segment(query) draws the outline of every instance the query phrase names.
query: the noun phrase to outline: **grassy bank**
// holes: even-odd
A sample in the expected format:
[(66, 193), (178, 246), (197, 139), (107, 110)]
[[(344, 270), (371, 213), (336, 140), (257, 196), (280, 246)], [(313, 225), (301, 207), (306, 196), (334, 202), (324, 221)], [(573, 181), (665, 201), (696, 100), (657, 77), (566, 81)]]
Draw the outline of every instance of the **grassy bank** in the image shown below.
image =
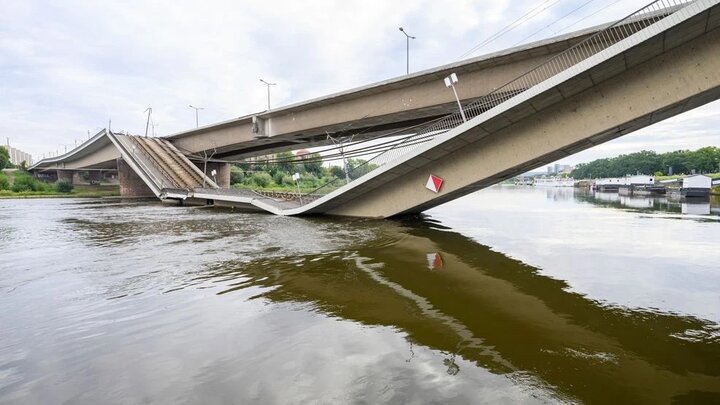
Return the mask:
[(0, 198), (66, 198), (70, 197), (79, 198), (92, 198), (112, 196), (119, 196), (119, 186), (104, 186), (74, 185), (70, 182), (61, 180), (53, 184), (46, 183), (35, 178), (27, 172), (19, 171), (5, 171), (0, 172)]
[(53, 190), (49, 191), (26, 191), (16, 192), (9, 190), (0, 190), (0, 199), (25, 198), (95, 198), (119, 196), (119, 186), (76, 186), (72, 192), (66, 193), (58, 192)]

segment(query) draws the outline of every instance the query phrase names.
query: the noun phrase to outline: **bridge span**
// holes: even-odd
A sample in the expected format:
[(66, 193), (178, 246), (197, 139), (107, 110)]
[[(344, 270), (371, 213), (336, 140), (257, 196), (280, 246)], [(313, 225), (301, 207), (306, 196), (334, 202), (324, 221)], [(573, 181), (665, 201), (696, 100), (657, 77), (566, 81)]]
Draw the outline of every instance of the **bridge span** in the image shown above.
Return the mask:
[[(267, 211), (279, 215), (322, 214), (371, 217), (389, 217), (422, 211), (593, 146), (618, 137), (720, 98), (720, 0), (658, 0), (612, 25), (497, 54), (328, 97), (222, 123), (152, 141), (105, 131), (66, 155), (36, 163), (33, 171), (96, 168), (115, 164), (128, 187), (124, 195), (154, 195), (161, 198), (205, 202)], [(382, 148), (368, 148), (373, 169), (348, 182), (345, 178), (336, 178), (314, 191), (282, 199), (268, 197), (255, 192), (229, 189), (229, 166), (224, 160), (324, 144), (331, 133), (338, 137), (356, 135), (356, 144), (391, 134), (395, 137)], [(442, 77), (453, 70), (472, 83), (462, 96), (465, 119), (459, 112), (453, 112), (452, 94), (443, 86)], [(198, 163), (199, 152), (215, 151), (214, 161)]]

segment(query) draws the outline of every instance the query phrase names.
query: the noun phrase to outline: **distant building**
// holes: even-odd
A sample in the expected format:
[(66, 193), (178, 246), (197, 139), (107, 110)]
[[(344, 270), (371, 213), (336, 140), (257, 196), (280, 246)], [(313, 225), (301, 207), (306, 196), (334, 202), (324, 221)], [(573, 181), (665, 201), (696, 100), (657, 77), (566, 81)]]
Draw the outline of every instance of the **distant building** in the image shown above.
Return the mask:
[(297, 150), (295, 153), (296, 158), (303, 159), (310, 156), (312, 154), (306, 149), (299, 149), (301, 150)]
[(9, 144), (5, 146), (8, 150), (10, 157), (10, 161), (13, 165), (20, 166), (24, 161), (27, 166), (31, 166), (33, 163), (32, 156), (29, 154), (12, 147), (11, 148)]
[(547, 174), (553, 174), (568, 173), (572, 170), (572, 166), (570, 165), (556, 164), (549, 166), (547, 166)]
[(710, 189), (712, 186), (712, 180), (710, 177), (703, 175), (694, 175), (683, 178), (682, 182), (681, 195), (683, 197), (708, 197)]

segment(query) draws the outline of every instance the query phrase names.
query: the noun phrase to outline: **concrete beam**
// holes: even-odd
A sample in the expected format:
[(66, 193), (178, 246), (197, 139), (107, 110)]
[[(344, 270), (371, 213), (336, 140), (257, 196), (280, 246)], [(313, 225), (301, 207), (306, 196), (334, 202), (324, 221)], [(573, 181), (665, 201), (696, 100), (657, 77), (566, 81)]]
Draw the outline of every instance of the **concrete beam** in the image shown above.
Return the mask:
[(578, 34), (554, 39), (516, 49), (495, 57), (473, 59), (373, 85), (257, 114), (261, 127), (258, 134), (253, 129), (253, 117), (249, 116), (167, 137), (177, 148), (187, 153), (215, 150), (222, 156), (250, 156), (267, 154), (269, 149), (276, 150), (289, 149), (299, 141), (316, 145), (324, 145), (326, 132), (348, 131), (355, 132), (361, 130), (371, 133), (378, 127), (394, 123), (408, 123), (414, 120), (434, 118), (456, 110), (454, 95), (444, 86), (443, 77), (455, 71), (461, 77), (457, 91), (461, 100), (473, 100), (483, 96), (586, 37), (587, 31)]
[[(695, 106), (720, 98), (720, 34), (720, 30), (714, 30), (664, 54), (651, 59), (595, 86), (485, 137), (478, 133), (476, 142), (449, 154), (393, 181), (392, 185), (372, 190), (330, 211), (333, 215), (376, 217), (390, 217), (398, 214), (420, 212), (525, 171), (568, 153), (573, 153), (631, 132), (656, 121), (687, 110), (688, 106)], [(446, 179), (439, 194), (435, 194), (424, 187), (430, 173)]]

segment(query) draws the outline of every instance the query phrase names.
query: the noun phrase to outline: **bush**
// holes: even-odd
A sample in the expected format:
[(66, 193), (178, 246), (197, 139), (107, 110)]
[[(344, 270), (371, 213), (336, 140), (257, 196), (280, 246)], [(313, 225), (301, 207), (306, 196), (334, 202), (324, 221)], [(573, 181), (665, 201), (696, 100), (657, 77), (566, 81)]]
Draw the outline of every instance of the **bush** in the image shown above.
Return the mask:
[(245, 178), (245, 174), (241, 168), (234, 166), (233, 165), (230, 169), (230, 183), (232, 184), (236, 184), (241, 183), (243, 182)]
[(295, 185), (295, 181), (293, 180), (292, 176), (288, 175), (284, 175), (282, 179), (282, 184), (287, 185)]
[(1, 173), (0, 174), (0, 190), (9, 190), (10, 188), (9, 182), (7, 177), (5, 174)]
[(72, 192), (74, 187), (71, 181), (64, 179), (57, 181), (54, 186), (56, 191), (62, 193), (68, 193)]
[(282, 171), (277, 171), (273, 176), (273, 182), (278, 185), (282, 185), (283, 183), (283, 178), (287, 176), (287, 173), (286, 173)]
[(272, 178), (270, 174), (263, 172), (259, 172), (261, 173), (254, 173), (251, 178), (252, 183), (259, 187), (266, 187), (272, 182)]
[(23, 172), (16, 172), (14, 175), (14, 182), (12, 187), (12, 191), (18, 192), (42, 191), (46, 192), (51, 190), (50, 185), (41, 181), (37, 180), (27, 173)]

